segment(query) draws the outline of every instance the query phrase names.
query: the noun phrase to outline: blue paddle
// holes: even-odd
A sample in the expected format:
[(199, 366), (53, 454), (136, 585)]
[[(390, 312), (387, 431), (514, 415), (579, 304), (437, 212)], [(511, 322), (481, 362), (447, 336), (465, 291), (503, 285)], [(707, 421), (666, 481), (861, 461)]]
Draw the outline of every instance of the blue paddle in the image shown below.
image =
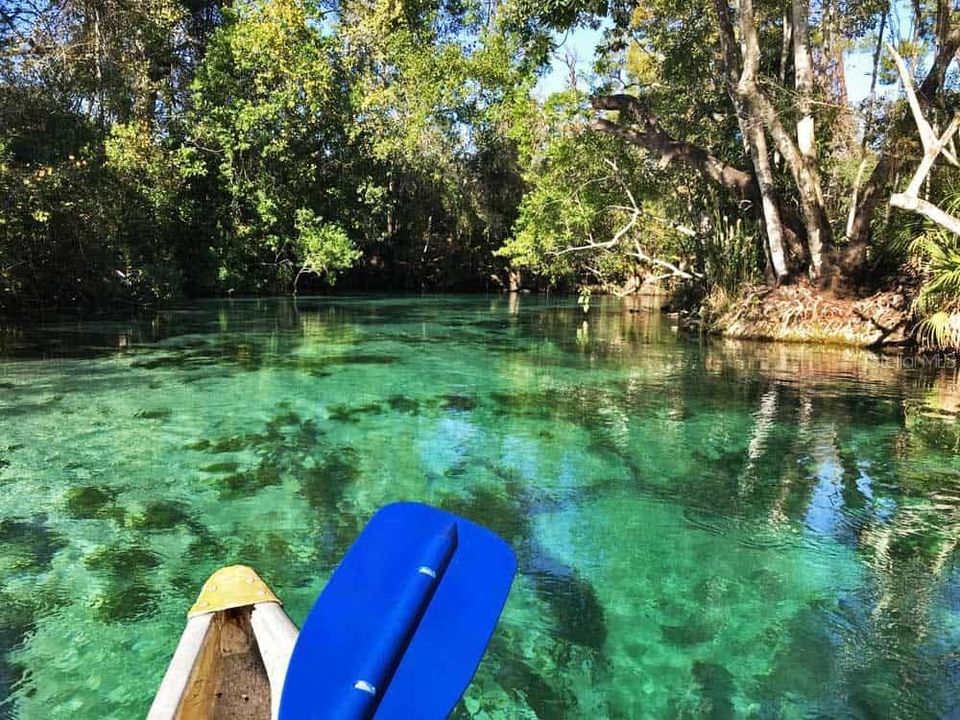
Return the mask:
[(344, 557), (306, 619), (292, 655), (281, 699), (280, 720), (438, 719), (447, 717), (467, 688), (481, 660), (507, 598), (517, 565), (512, 549), (491, 531), (450, 513), (416, 503), (398, 503), (385, 507), (375, 514)]

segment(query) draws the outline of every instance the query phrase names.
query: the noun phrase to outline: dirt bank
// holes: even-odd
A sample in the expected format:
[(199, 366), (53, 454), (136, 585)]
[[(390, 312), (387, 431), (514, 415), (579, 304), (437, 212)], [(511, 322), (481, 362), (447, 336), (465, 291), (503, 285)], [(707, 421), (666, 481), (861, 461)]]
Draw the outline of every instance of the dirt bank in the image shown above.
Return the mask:
[(738, 298), (712, 297), (705, 305), (702, 315), (703, 327), (708, 331), (732, 338), (824, 343), (862, 347), (896, 346), (910, 343), (912, 326), (911, 290), (902, 286), (883, 290), (864, 297), (845, 297), (804, 284), (775, 288), (760, 286), (751, 288)]

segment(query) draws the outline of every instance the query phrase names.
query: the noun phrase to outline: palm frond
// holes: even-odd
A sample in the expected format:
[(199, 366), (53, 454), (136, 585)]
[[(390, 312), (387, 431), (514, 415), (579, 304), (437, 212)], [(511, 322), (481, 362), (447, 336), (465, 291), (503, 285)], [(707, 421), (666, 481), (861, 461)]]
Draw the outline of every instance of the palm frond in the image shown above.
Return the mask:
[(951, 350), (960, 349), (960, 313), (939, 311), (924, 318), (917, 326), (917, 339), (921, 346), (928, 349), (945, 350)]

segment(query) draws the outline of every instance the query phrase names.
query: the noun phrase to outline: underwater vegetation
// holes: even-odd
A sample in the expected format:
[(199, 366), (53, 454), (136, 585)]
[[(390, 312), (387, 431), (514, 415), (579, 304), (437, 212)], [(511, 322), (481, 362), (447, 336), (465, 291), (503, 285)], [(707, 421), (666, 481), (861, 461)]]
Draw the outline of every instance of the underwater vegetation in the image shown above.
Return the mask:
[(473, 520), (491, 529), (510, 543), (517, 553), (518, 571), (528, 582), (550, 614), (549, 634), (554, 644), (548, 664), (538, 670), (536, 659), (526, 658), (510, 648), (500, 648), (496, 678), (507, 691), (522, 693), (538, 717), (559, 717), (576, 705), (575, 698), (561, 685), (555, 684), (557, 671), (576, 661), (577, 653), (570, 650), (581, 646), (597, 659), (596, 668), (603, 669), (602, 654), (607, 632), (604, 610), (592, 585), (578, 575), (575, 569), (562, 562), (537, 540), (533, 532), (534, 515), (525, 496), (529, 493), (513, 481), (514, 485), (505, 492), (496, 492), (482, 487), (474, 489), (467, 498), (454, 496), (444, 499), (441, 506), (445, 509)]
[(265, 334), (239, 338), (221, 336), (161, 355), (152, 352), (150, 357), (132, 360), (130, 367), (142, 370), (174, 370), (188, 372), (213, 368), (223, 371), (238, 370), (244, 372), (255, 372), (266, 368), (293, 369), (315, 377), (327, 377), (336, 367), (372, 365), (390, 365), (401, 361), (399, 356), (371, 353), (345, 352), (339, 354), (298, 356), (291, 354), (297, 343), (287, 336), (281, 336), (277, 345), (277, 335)]
[(187, 505), (181, 502), (165, 500), (154, 500), (146, 504), (140, 512), (126, 515), (126, 526), (132, 529), (146, 531), (161, 531), (168, 530), (178, 527), (192, 527), (196, 522), (190, 513)]
[(734, 692), (734, 677), (726, 668), (719, 664), (702, 661), (695, 661), (692, 673), (700, 692), (701, 702), (699, 709), (701, 717), (711, 720), (732, 720), (737, 717), (732, 700)]
[(400, 394), (390, 396), (387, 400), (388, 406), (394, 411), (413, 415), (418, 414), (420, 409), (420, 403), (417, 399), (408, 397)]
[(84, 519), (107, 518), (122, 519), (124, 510), (115, 503), (118, 493), (115, 489), (98, 486), (76, 486), (68, 489), (65, 494), (64, 501), (64, 510), (70, 516), (77, 519)]
[(477, 399), (471, 396), (460, 394), (447, 394), (442, 397), (441, 406), (443, 409), (457, 412), (464, 412), (474, 410), (477, 406)]
[(344, 494), (350, 484), (356, 482), (360, 477), (361, 473), (359, 465), (360, 459), (359, 454), (353, 447), (346, 446), (327, 450), (319, 464), (298, 468), (297, 474), (303, 496), (315, 509), (328, 512), (334, 510), (338, 501)]
[(0, 519), (0, 547), (4, 550), (0, 554), (0, 565), (6, 573), (13, 571), (25, 571), (42, 569), (48, 566), (56, 552), (67, 545), (67, 541), (48, 528), (45, 516), (40, 515), (26, 520)]
[(344, 404), (335, 404), (328, 407), (328, 411), (330, 419), (338, 422), (345, 422), (354, 423), (359, 422), (360, 418), (365, 415), (377, 415), (383, 412), (383, 407), (378, 403), (368, 403), (357, 406), (352, 406)]
[(124, 543), (100, 547), (87, 555), (84, 561), (85, 566), (101, 576), (104, 581), (102, 588), (91, 600), (91, 609), (101, 619), (108, 622), (121, 622), (151, 615), (156, 609), (157, 595), (154, 591), (156, 583), (152, 581), (151, 574), (160, 564), (160, 558), (150, 550), (140, 545)]
[[(48, 528), (46, 516), (40, 515), (20, 520), (0, 519), (0, 650), (0, 694), (7, 698), (26, 670), (20, 663), (11, 662), (7, 652), (21, 643), (44, 612), (49, 612), (58, 601), (47, 593), (36, 591), (34, 581), (47, 571), (55, 554), (68, 545), (67, 540)], [(0, 704), (0, 718), (8, 711)]]
[(167, 420), (172, 416), (173, 412), (170, 408), (156, 408), (154, 409), (138, 411), (133, 417), (140, 419), (153, 420)]

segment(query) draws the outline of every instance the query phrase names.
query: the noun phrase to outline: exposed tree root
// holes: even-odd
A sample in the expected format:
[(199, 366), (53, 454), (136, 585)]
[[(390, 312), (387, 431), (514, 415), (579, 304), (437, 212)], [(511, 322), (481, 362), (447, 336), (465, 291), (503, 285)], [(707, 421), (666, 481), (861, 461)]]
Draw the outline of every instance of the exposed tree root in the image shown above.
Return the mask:
[(862, 298), (838, 297), (805, 283), (775, 288), (763, 286), (750, 288), (737, 299), (707, 302), (703, 319), (706, 329), (727, 337), (772, 340), (791, 342), (812, 342), (867, 347), (909, 344), (912, 334), (911, 290), (903, 287), (883, 290)]

